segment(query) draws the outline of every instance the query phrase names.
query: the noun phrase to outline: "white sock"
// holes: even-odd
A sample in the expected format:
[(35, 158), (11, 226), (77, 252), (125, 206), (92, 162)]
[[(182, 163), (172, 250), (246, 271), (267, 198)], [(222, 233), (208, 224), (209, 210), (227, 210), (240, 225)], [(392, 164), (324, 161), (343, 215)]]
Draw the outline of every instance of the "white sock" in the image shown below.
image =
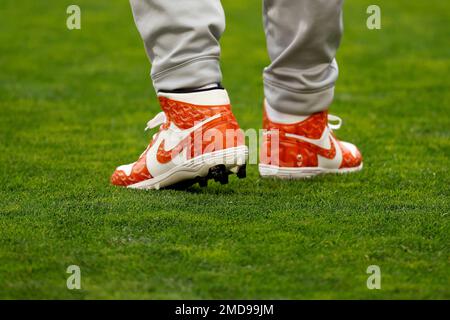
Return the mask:
[(159, 92), (158, 97), (162, 96), (163, 97), (173, 100), (187, 103), (197, 105), (211, 106), (216, 105), (230, 105), (230, 100), (227, 91), (224, 89), (218, 89), (214, 90), (202, 91), (197, 92), (185, 93), (169, 93)]
[(292, 124), (300, 122), (305, 120), (310, 116), (304, 116), (282, 113), (272, 108), (267, 101), (266, 99), (264, 103), (265, 107), (266, 113), (269, 119), (273, 122), (284, 124)]

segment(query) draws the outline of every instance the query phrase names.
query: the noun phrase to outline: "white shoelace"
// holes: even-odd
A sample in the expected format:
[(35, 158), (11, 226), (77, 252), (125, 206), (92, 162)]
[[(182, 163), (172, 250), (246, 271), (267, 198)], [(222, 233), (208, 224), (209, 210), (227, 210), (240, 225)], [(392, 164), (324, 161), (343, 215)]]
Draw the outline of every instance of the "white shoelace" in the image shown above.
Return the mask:
[(166, 122), (167, 120), (167, 118), (164, 112), (159, 112), (154, 118), (149, 121), (148, 121), (145, 131), (156, 128), (156, 127), (160, 126)]
[(341, 118), (337, 116), (329, 114), (328, 117), (328, 124), (329, 128), (333, 130), (337, 130), (341, 128), (343, 122)]
[[(164, 112), (159, 112), (154, 118), (149, 121), (148, 121), (145, 131), (156, 128), (156, 127), (161, 126), (167, 121), (167, 118)], [(156, 132), (152, 137), (152, 140), (154, 140), (157, 134)], [(146, 149), (141, 156), (147, 151)]]

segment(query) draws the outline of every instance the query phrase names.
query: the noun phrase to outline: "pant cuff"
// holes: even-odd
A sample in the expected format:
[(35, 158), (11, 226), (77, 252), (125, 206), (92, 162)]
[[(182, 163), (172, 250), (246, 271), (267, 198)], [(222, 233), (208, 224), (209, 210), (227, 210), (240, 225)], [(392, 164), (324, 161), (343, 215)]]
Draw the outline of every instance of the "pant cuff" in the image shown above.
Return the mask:
[(334, 97), (334, 86), (332, 86), (323, 90), (310, 92), (302, 92), (302, 93), (283, 88), (265, 81), (264, 88), (266, 98), (270, 106), (276, 110), (283, 113), (297, 115), (310, 115), (310, 114), (327, 110), (332, 102)]
[(220, 83), (222, 80), (222, 75), (220, 67), (219, 58), (214, 56), (210, 56), (206, 57), (202, 57), (194, 59), (157, 73), (152, 75), (153, 84), (156, 91), (171, 91), (179, 89), (192, 88), (197, 88), (214, 83)]

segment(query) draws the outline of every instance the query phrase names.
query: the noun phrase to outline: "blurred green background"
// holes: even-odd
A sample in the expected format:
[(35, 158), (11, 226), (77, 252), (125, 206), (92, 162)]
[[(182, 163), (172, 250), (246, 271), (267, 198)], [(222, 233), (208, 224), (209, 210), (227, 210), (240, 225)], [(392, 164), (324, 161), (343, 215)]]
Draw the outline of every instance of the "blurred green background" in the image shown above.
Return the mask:
[[(117, 165), (134, 161), (149, 141), (151, 135), (143, 133), (144, 123), (159, 111), (149, 77), (149, 65), (127, 1), (76, 1), (82, 11), (82, 30), (69, 31), (66, 27), (68, 1), (23, 1), (1, 0), (0, 8), (0, 298), (41, 298), (233, 299), (272, 298), (301, 299), (389, 299), (450, 298), (449, 237), (450, 71), (450, 2), (441, 0), (387, 1), (352, 0), (345, 3), (345, 35), (338, 57), (341, 72), (335, 103), (330, 110), (346, 121), (338, 136), (359, 145), (365, 158), (365, 169), (361, 174), (323, 177), (308, 181), (276, 181), (259, 179), (256, 166), (250, 166), (247, 180), (233, 180), (226, 186), (212, 184), (206, 189), (194, 187), (186, 191), (137, 192), (109, 186), (109, 176)], [(222, 41), (224, 83), (232, 99), (235, 113), (243, 129), (259, 128), (261, 122), (262, 86), (261, 73), (268, 60), (262, 28), (260, 0), (223, 0), (227, 15), (227, 28)], [(366, 28), (366, 8), (376, 3), (382, 8), (382, 30), (371, 31)], [(81, 266), (82, 290), (69, 291), (66, 287), (66, 268), (73, 264)], [(382, 290), (367, 290), (368, 265), (380, 265), (382, 274)]]

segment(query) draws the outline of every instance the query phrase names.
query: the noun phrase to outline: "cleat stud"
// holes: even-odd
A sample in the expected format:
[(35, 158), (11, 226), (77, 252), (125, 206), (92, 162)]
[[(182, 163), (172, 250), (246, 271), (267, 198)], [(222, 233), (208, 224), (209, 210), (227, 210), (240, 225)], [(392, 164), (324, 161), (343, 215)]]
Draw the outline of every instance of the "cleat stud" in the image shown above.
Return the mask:
[(222, 185), (227, 184), (229, 183), (228, 174), (225, 174), (221, 176), (219, 180), (219, 181)]
[(208, 183), (208, 179), (206, 177), (204, 178), (199, 178), (198, 182), (200, 187), (207, 187)]
[(240, 166), (236, 174), (238, 175), (236, 176), (240, 179), (246, 178), (246, 165), (241, 165), (243, 166)]
[(223, 175), (226, 175), (226, 169), (225, 165), (218, 165), (211, 168), (210, 168), (209, 172), (208, 177), (215, 180), (216, 182), (220, 180)]

